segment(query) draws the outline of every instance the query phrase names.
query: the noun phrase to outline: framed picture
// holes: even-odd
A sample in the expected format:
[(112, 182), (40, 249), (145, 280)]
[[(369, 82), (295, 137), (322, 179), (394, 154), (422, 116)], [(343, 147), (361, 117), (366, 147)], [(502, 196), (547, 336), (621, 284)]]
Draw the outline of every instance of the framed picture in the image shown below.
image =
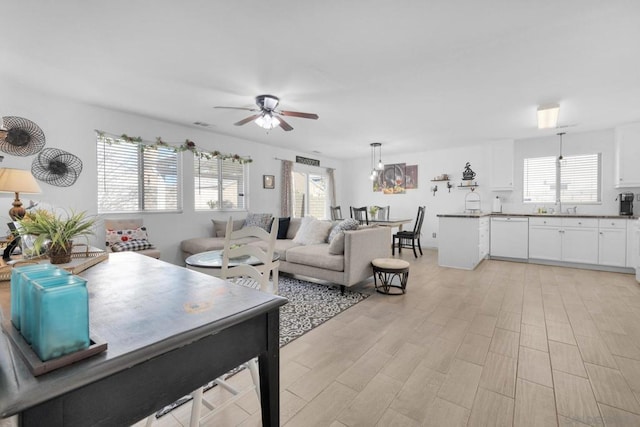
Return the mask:
[(275, 176), (273, 175), (263, 175), (263, 188), (268, 189), (274, 189), (275, 187)]

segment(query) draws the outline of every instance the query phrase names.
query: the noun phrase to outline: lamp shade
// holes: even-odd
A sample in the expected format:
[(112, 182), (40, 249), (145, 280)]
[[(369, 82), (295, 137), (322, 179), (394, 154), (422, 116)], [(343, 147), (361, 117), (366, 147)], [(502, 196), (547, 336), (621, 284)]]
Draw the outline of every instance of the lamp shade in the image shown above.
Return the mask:
[(559, 114), (559, 104), (549, 104), (542, 106), (538, 107), (537, 113), (538, 127), (540, 129), (556, 128), (557, 126)]
[(33, 194), (42, 192), (37, 182), (29, 170), (24, 170), (8, 168), (2, 168), (0, 171), (0, 192), (21, 193), (28, 193)]

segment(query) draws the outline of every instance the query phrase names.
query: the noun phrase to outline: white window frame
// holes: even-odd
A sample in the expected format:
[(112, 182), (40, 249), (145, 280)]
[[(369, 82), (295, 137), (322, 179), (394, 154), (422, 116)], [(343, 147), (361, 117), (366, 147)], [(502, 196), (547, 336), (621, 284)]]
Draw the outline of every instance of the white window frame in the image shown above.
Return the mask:
[[(97, 150), (97, 182), (98, 188), (97, 195), (98, 213), (182, 213), (182, 155), (169, 147), (157, 147), (149, 148), (143, 143), (133, 143), (120, 139), (109, 139), (98, 136), (96, 146)], [(162, 187), (152, 186), (148, 183), (153, 181), (149, 176), (145, 177), (145, 157), (148, 162), (152, 161), (158, 152), (164, 152), (168, 155), (173, 156), (173, 161), (167, 162), (168, 166), (175, 168), (175, 185), (166, 186), (168, 189), (175, 192), (175, 199), (169, 200), (174, 206), (165, 209), (151, 208), (146, 208), (145, 193), (146, 189), (162, 190)], [(135, 187), (133, 191), (137, 198), (136, 204), (137, 208), (133, 209), (127, 208), (128, 203), (124, 200), (118, 205), (118, 199), (125, 197), (126, 188), (116, 184), (121, 177), (124, 169), (131, 166), (135, 163), (135, 173), (131, 173), (130, 177), (136, 175), (130, 182)], [(111, 203), (118, 206), (109, 209), (109, 202), (100, 200), (103, 198), (111, 198)], [(135, 155), (135, 159), (128, 166), (124, 161), (125, 157), (129, 158)], [(123, 159), (121, 163), (116, 162), (119, 157)], [(111, 187), (109, 183), (114, 183)]]
[[(193, 182), (194, 188), (194, 210), (198, 212), (207, 211), (248, 211), (248, 196), (249, 170), (248, 163), (240, 163), (231, 159), (224, 160), (215, 158), (211, 159), (207, 159), (194, 153), (194, 178)], [(229, 164), (236, 165), (242, 168), (242, 187), (238, 192), (237, 197), (242, 198), (243, 204), (241, 207), (236, 207), (230, 208), (225, 206), (224, 188), (225, 188), (225, 164)], [(207, 163), (215, 164), (217, 176), (217, 178), (209, 177), (212, 179), (217, 179), (215, 186), (217, 190), (216, 200), (211, 199), (214, 203), (213, 207), (209, 205), (205, 207), (199, 200), (199, 192), (203, 191), (200, 171), (203, 165), (206, 166)]]
[[(588, 205), (601, 204), (602, 200), (602, 153), (587, 153), (560, 157), (552, 156), (546, 156), (526, 158), (523, 161), (523, 187), (522, 196), (524, 204), (563, 204)], [(550, 184), (545, 181), (545, 185), (549, 185), (549, 191), (546, 198), (537, 198), (532, 200), (526, 196), (533, 192), (535, 188), (530, 189), (528, 183), (533, 180), (527, 178), (527, 174), (535, 174), (537, 170), (531, 170), (537, 162), (539, 169), (546, 168), (547, 172), (553, 166), (553, 174), (546, 175)], [(583, 165), (590, 166), (594, 159), (596, 163), (596, 170), (590, 169), (590, 173), (574, 177), (575, 186), (570, 184), (571, 179), (566, 176), (570, 174), (569, 166), (578, 171)], [(596, 184), (596, 192), (587, 192), (587, 198), (579, 198), (581, 183), (583, 188), (589, 188)], [(576, 191), (566, 194), (570, 186)], [(541, 178), (545, 175), (540, 175), (533, 178)], [(529, 163), (534, 163), (530, 168)]]

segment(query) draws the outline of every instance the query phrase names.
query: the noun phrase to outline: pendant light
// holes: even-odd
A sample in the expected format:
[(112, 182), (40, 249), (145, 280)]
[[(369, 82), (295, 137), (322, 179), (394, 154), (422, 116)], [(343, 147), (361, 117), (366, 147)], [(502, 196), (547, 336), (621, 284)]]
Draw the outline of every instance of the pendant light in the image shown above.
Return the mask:
[(565, 132), (561, 132), (556, 134), (559, 136), (559, 154), (558, 161), (559, 163), (563, 163), (563, 140), (562, 142), (563, 135), (567, 134)]
[[(381, 143), (370, 143), (371, 151), (371, 171), (370, 178), (372, 181), (376, 179), (380, 173), (384, 170), (384, 165), (381, 159)], [(376, 148), (378, 150), (378, 154), (376, 157)]]

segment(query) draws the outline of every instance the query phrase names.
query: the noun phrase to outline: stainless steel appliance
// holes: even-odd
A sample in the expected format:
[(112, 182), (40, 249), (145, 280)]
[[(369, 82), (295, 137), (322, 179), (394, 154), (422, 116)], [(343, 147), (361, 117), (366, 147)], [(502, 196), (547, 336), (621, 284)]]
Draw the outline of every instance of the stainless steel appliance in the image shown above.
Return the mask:
[(633, 207), (634, 193), (627, 192), (629, 193), (623, 193), (619, 194), (620, 206), (620, 215), (624, 215), (633, 216)]

